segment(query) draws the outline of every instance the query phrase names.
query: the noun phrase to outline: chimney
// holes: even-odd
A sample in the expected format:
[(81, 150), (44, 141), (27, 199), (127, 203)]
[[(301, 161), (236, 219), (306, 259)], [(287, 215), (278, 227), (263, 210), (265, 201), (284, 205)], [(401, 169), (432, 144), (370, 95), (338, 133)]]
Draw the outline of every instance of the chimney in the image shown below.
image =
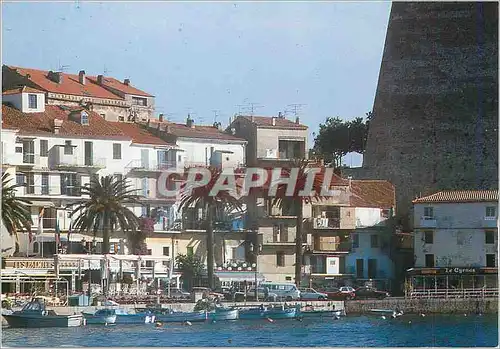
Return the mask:
[(103, 80), (104, 82), (103, 75), (98, 75), (97, 78), (97, 82), (99, 85), (103, 85)]
[(59, 134), (61, 128), (63, 123), (63, 120), (59, 119), (54, 119), (54, 126), (53, 128), (54, 134)]
[(165, 130), (167, 134), (171, 134), (172, 132), (170, 125), (167, 125)]
[(276, 117), (272, 117), (272, 126), (276, 126)]
[(83, 70), (82, 69), (79, 73), (79, 80), (80, 84), (85, 85), (85, 71)]
[(298, 126), (300, 123), (300, 119), (297, 115), (295, 122)]
[(124, 79), (124, 85), (125, 85), (129, 86), (130, 84), (130, 79)]
[(193, 118), (192, 120), (189, 113), (187, 118), (186, 125), (186, 126), (191, 128), (195, 128), (194, 122)]
[(251, 115), (251, 122), (254, 122), (254, 115)]
[(49, 71), (48, 76), (48, 78), (54, 82), (58, 83), (58, 84), (62, 83), (63, 77), (61, 72), (57, 72)]
[(31, 79), (31, 75), (30, 74), (26, 74), (26, 77), (28, 80)]
[(159, 114), (158, 120), (160, 121), (158, 122), (163, 122), (164, 120), (164, 114)]
[(278, 118), (281, 118), (279, 119), (283, 118), (282, 112), (279, 112), (278, 114)]

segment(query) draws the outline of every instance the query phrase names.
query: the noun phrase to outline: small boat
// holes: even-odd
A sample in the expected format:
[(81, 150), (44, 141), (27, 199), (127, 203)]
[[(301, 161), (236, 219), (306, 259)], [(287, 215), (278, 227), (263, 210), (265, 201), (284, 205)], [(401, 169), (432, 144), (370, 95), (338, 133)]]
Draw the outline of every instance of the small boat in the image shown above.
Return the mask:
[(237, 320), (239, 317), (239, 313), (238, 309), (226, 308), (221, 307), (217, 307), (215, 310), (208, 313), (208, 319), (211, 320), (219, 321), (230, 320)]
[(239, 311), (239, 319), (245, 320), (260, 319), (270, 319), (274, 320), (279, 319), (294, 319), (297, 315), (297, 308), (285, 308), (284, 306), (267, 308), (262, 306), (257, 308), (253, 308), (243, 309)]
[(114, 309), (101, 309), (96, 311), (96, 312), (92, 314), (88, 313), (82, 313), (84, 317), (87, 324), (102, 324), (106, 325), (111, 324), (115, 324), (117, 317), (117, 316)]
[(318, 309), (314, 310), (308, 310), (300, 311), (299, 314), (300, 317), (339, 317), (344, 314), (342, 314), (342, 310), (331, 310)]
[(147, 324), (155, 322), (155, 315), (150, 312), (131, 313), (127, 310), (118, 308), (114, 310), (116, 315), (116, 319), (115, 324)]
[(399, 311), (398, 309), (394, 310), (390, 309), (370, 309), (369, 311), (371, 315), (387, 316), (386, 315), (393, 317), (391, 318), (395, 318), (403, 315), (403, 311)]
[(163, 322), (203, 322), (207, 320), (207, 311), (191, 312), (176, 312), (169, 310), (161, 312), (155, 312), (156, 321)]
[(30, 328), (53, 327), (75, 327), (83, 325), (84, 319), (82, 315), (58, 315), (52, 310), (46, 310), (45, 305), (40, 302), (39, 299), (34, 299), (23, 307), (21, 311), (16, 311), (9, 315), (3, 314), (10, 327), (17, 328)]

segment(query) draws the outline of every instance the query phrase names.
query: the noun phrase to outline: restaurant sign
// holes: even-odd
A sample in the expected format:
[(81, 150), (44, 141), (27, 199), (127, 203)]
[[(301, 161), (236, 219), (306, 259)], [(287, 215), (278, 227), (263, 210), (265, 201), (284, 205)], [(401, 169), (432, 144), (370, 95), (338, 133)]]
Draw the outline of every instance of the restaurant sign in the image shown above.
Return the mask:
[(494, 274), (498, 274), (498, 268), (474, 267), (446, 267), (442, 268), (413, 268), (409, 270), (409, 274), (424, 275), (475, 275)]
[[(19, 258), (6, 258), (4, 264), (3, 268), (26, 269), (54, 269), (54, 259), (46, 258), (27, 258), (23, 259)], [(78, 268), (79, 264), (79, 261), (60, 261), (59, 264), (60, 269), (69, 269)]]

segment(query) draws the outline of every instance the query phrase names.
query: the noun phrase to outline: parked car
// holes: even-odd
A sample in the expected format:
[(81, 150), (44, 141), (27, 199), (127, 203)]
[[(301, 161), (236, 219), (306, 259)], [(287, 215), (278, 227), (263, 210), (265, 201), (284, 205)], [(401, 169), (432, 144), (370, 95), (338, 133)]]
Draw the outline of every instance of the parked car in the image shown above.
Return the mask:
[(321, 291), (326, 294), (327, 294), (328, 299), (333, 300), (350, 300), (355, 298), (355, 290), (351, 287), (343, 287), (339, 288), (329, 288), (324, 291)]
[[(268, 292), (267, 297), (266, 296), (265, 288), (263, 287), (258, 287), (257, 290), (257, 295), (259, 300), (268, 301), (276, 301), (278, 300), (278, 296), (277, 294), (272, 292)], [(233, 294), (233, 298), (235, 302), (240, 302), (245, 300), (245, 292), (241, 291), (238, 291)], [(253, 287), (248, 290), (246, 296), (246, 300), (250, 301), (255, 300), (255, 288)]]
[(359, 288), (355, 290), (355, 295), (356, 299), (372, 299), (374, 298), (379, 299), (383, 299), (387, 297), (391, 297), (389, 293), (385, 291), (380, 291), (374, 288), (368, 286), (364, 286)]
[(224, 294), (222, 293), (213, 291), (206, 287), (193, 287), (192, 291), (195, 292), (202, 292), (204, 297), (216, 298), (220, 299), (224, 299)]
[(303, 300), (324, 300), (328, 299), (328, 294), (319, 292), (312, 288), (306, 288), (304, 289), (300, 289), (300, 299)]
[(264, 282), (259, 286), (268, 289), (270, 293), (276, 294), (279, 300), (287, 300), (285, 301), (300, 300), (300, 292), (294, 283), (282, 283), (268, 282)]
[[(171, 288), (170, 291), (170, 297), (176, 299), (190, 299), (191, 297), (191, 293), (186, 291), (182, 289), (175, 288)], [(168, 294), (168, 290), (164, 290), (164, 294)]]

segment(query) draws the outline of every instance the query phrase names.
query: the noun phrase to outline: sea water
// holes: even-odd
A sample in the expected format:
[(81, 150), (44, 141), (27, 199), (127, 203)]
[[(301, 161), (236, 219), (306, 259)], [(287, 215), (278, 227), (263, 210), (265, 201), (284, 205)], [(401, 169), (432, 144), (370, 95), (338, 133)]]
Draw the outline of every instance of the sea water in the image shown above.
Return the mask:
[(19, 329), (4, 328), (2, 332), (2, 345), (13, 347), (17, 346), (28, 347), (104, 347), (108, 346), (181, 347), (185, 346), (210, 347), (228, 346), (233, 347), (271, 346), (316, 347), (320, 346), (359, 347), (405, 347), (492, 347), (498, 345), (498, 315), (443, 315), (422, 317), (411, 315), (404, 315), (395, 319), (378, 317), (354, 316), (343, 317), (338, 320), (306, 318), (302, 321), (290, 320), (278, 320), (271, 322), (264, 320), (247, 320), (194, 323), (190, 326), (173, 323), (168, 323), (159, 328), (152, 324), (138, 325), (89, 325), (84, 327), (70, 328)]

